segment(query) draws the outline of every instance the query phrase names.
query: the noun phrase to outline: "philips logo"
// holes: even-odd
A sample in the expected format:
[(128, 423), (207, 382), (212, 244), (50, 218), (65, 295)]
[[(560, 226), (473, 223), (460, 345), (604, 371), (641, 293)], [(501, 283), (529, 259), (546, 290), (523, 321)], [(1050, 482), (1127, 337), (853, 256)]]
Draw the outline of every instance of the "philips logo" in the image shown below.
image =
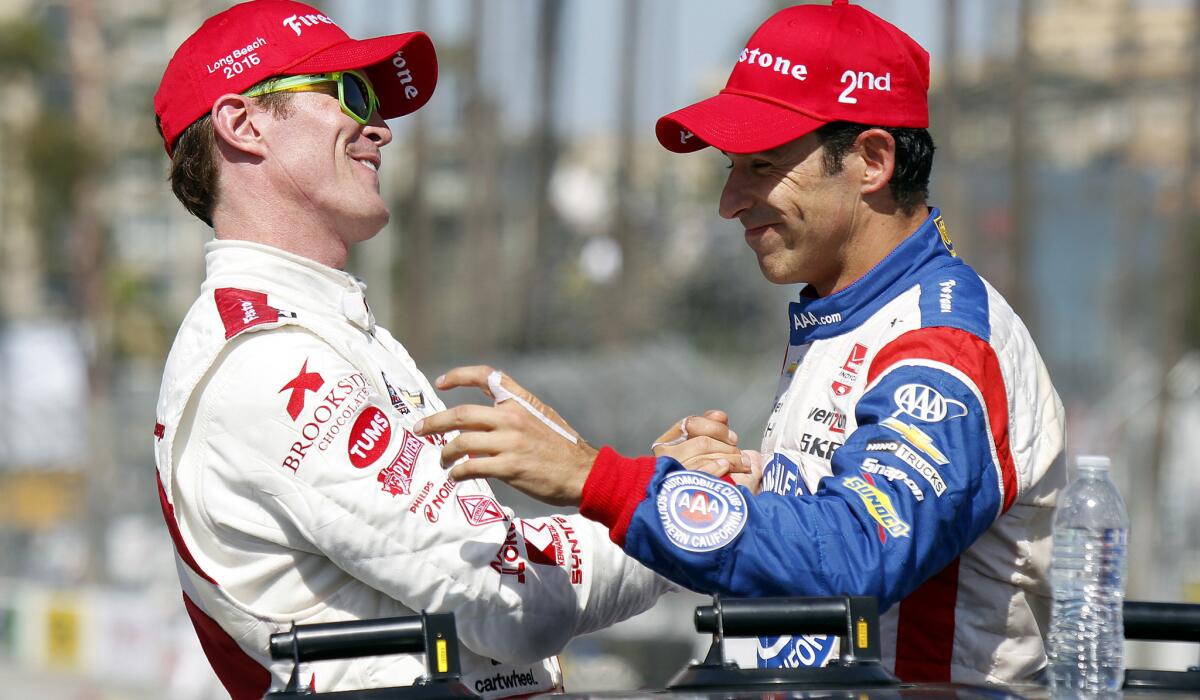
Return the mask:
[(952, 293), (956, 284), (956, 280), (946, 280), (939, 283), (940, 292), (939, 297), (940, 313), (950, 313), (952, 310)]
[(335, 24), (327, 15), (317, 13), (300, 15), (294, 14), (284, 19), (282, 24), (290, 28), (295, 32), (296, 36), (302, 36), (302, 27), (311, 27), (321, 23), (328, 24)]
[(797, 63), (793, 64), (791, 60), (781, 56), (774, 56), (757, 48), (751, 49), (747, 47), (742, 50), (738, 59), (738, 63), (746, 63), (750, 65), (771, 70), (778, 73), (789, 76), (798, 81), (805, 81), (807, 77), (807, 65)]

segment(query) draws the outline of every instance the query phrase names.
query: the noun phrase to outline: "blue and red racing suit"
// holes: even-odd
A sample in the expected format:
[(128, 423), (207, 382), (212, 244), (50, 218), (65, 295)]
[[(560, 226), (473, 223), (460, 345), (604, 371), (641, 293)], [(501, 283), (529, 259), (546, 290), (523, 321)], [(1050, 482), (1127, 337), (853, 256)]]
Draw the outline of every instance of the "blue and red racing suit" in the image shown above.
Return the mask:
[[(775, 403), (761, 446), (767, 461), (758, 495), (703, 473), (687, 471), (671, 458), (630, 460), (605, 447), (598, 456), (583, 492), (582, 513), (610, 527), (610, 536), (631, 555), (664, 576), (698, 591), (734, 596), (875, 595), (881, 603), (884, 657), (902, 679), (915, 681), (1008, 682), (1029, 678), (1045, 665), (1043, 642), (1050, 604), (1047, 576), (1053, 507), (1064, 480), (1064, 410), (1027, 330), (1001, 296), (955, 254), (939, 213), (934, 209), (926, 221), (860, 280), (825, 298), (801, 297), (789, 307), (790, 340)], [(835, 639), (809, 636), (760, 639), (760, 663), (773, 666), (826, 663), (835, 649)]]

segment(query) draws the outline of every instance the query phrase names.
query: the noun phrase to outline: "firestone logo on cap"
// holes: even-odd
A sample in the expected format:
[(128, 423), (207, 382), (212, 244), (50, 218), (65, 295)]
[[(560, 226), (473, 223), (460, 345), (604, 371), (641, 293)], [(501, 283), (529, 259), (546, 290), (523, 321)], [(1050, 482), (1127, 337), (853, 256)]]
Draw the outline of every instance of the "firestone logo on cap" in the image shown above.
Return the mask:
[(862, 8), (837, 0), (831, 5), (801, 5), (779, 11), (760, 26), (741, 51), (725, 88), (717, 95), (660, 118), (655, 130), (662, 146), (677, 152), (691, 152), (711, 145), (731, 153), (749, 153), (769, 150), (801, 137), (824, 124), (838, 120), (878, 126), (921, 128), (928, 127), (927, 91), (929, 83), (928, 54), (902, 31)]
[(380, 100), (380, 114), (384, 120), (408, 114), (426, 104), (437, 83), (437, 60), (433, 44), (423, 32), (412, 32), (361, 40), (352, 39), (329, 17), (304, 4), (287, 0), (250, 0), (211, 17), (179, 47), (169, 63), (154, 98), (155, 111), (169, 155), (178, 136), (190, 125), (208, 113), (223, 94), (240, 93), (271, 77), (361, 69), (371, 81)]

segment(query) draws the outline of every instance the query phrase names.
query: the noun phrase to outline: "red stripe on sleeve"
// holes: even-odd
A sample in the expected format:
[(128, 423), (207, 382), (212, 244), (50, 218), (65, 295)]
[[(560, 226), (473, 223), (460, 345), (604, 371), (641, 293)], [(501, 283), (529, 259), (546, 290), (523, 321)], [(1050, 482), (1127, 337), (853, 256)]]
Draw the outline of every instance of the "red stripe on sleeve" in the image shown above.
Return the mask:
[(183, 599), (187, 613), (192, 622), (204, 652), (217, 676), (233, 700), (260, 700), (269, 688), (271, 680), (270, 672), (253, 660), (220, 625), (197, 606), (184, 594)]
[(978, 336), (956, 328), (932, 327), (911, 331), (903, 334), (881, 349), (872, 362), (868, 374), (868, 385), (890, 367), (905, 360), (922, 359), (942, 363), (958, 369), (972, 381), (982, 396), (998, 459), (1003, 486), (1003, 511), (1007, 511), (1016, 499), (1018, 488), (1015, 464), (1010, 451), (1007, 392), (999, 362), (992, 347)]
[(656, 458), (649, 456), (628, 459), (606, 445), (601, 449), (592, 466), (591, 471), (584, 485), (580, 507), (581, 514), (608, 527), (611, 539), (620, 546), (624, 545), (626, 532), (635, 509), (644, 499), (647, 486), (654, 473)]
[(951, 682), (951, 660), (954, 642), (956, 597), (958, 588), (959, 559), (955, 559), (951, 564), (928, 580), (902, 601), (899, 608), (896, 645), (895, 673), (903, 682)]
[(161, 475), (157, 475), (157, 481), (160, 504), (169, 532), (172, 541), (179, 556), (190, 569), (206, 581), (214, 585), (218, 585), (216, 581), (203, 571), (190, 553), (182, 537), (176, 521), (172, 504), (167, 500), (161, 480)]

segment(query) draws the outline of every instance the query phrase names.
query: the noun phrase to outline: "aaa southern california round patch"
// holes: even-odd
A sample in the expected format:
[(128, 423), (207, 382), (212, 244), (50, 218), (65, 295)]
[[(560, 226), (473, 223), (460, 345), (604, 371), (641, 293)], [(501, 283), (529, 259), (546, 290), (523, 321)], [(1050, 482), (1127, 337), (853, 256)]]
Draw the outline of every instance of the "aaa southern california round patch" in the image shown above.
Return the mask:
[(670, 474), (663, 480), (656, 502), (658, 512), (666, 534), (673, 544), (686, 551), (705, 552), (720, 548), (735, 538), (743, 529), (746, 519), (746, 505), (743, 495), (736, 487), (706, 474), (692, 471), (681, 471)]

